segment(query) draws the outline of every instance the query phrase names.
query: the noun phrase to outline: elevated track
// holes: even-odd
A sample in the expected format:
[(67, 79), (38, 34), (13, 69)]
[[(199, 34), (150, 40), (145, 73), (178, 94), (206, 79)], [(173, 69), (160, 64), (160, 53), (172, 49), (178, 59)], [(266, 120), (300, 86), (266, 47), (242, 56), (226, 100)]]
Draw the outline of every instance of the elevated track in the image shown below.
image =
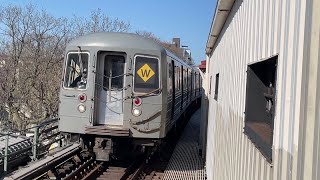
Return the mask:
[[(16, 179), (63, 179), (67, 180), (84, 179), (95, 179), (102, 180), (109, 179), (114, 180), (118, 179), (125, 180), (159, 180), (164, 179), (165, 171), (175, 147), (182, 133), (187, 121), (186, 121), (175, 131), (170, 132), (164, 141), (160, 146), (155, 147), (151, 150), (149, 149), (148, 153), (129, 159), (123, 160), (113, 160), (106, 162), (97, 161), (91, 152), (82, 150), (79, 144), (71, 144), (61, 149), (54, 154), (45, 156), (40, 160), (29, 163), (29, 165), (6, 177), (7, 180)], [(189, 119), (195, 109), (185, 114), (185, 118)]]

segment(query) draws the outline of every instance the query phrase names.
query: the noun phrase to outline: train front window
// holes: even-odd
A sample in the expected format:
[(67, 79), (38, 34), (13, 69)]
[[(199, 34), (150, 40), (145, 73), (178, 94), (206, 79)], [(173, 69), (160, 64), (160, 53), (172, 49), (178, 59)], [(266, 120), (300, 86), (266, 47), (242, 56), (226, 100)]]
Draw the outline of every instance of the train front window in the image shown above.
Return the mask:
[(125, 57), (121, 55), (108, 55), (105, 57), (104, 68), (104, 74), (103, 85), (105, 90), (121, 90), (123, 87), (124, 73), (125, 61)]
[(160, 88), (159, 73), (159, 61), (157, 58), (142, 56), (137, 56), (135, 59), (135, 63), (134, 84), (134, 92), (139, 93), (148, 93), (152, 92), (157, 93), (156, 91)]
[(85, 89), (86, 89), (87, 84), (88, 68), (88, 62), (89, 54), (87, 53), (69, 53), (68, 55), (66, 64), (65, 69), (64, 83), (63, 84), (65, 88)]

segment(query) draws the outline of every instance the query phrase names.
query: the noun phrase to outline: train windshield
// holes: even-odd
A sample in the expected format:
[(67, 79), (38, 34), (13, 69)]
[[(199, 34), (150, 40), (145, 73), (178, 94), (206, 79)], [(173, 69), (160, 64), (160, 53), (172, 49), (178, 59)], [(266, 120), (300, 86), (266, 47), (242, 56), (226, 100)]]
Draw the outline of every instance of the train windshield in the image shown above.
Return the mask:
[(142, 56), (137, 56), (135, 59), (135, 64), (134, 85), (134, 92), (139, 93), (152, 93), (152, 92), (156, 93), (160, 86), (159, 75), (159, 62), (157, 58)]
[(63, 84), (65, 88), (85, 89), (86, 89), (87, 84), (88, 66), (88, 62), (89, 54), (87, 53), (69, 53), (65, 69), (64, 84)]

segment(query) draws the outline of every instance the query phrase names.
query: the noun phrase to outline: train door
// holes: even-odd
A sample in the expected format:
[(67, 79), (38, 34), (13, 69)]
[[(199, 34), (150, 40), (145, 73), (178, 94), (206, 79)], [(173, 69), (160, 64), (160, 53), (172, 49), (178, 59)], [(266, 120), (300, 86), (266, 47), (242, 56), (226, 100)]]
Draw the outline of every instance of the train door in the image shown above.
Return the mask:
[(125, 60), (125, 54), (107, 53), (101, 53), (99, 60), (99, 76), (102, 77), (99, 84), (96, 86), (100, 86), (97, 93), (98, 95), (98, 109), (99, 107), (98, 114), (98, 124), (119, 125), (123, 125), (123, 106), (124, 88)]

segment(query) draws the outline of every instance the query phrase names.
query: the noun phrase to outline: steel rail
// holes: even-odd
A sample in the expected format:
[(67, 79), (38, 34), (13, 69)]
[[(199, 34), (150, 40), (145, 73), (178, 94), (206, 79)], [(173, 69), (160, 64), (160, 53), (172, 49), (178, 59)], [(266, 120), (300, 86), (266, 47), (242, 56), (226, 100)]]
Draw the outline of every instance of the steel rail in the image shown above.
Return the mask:
[(92, 158), (88, 160), (83, 164), (79, 166), (81, 167), (79, 167), (71, 173), (64, 178), (64, 180), (77, 179), (79, 179), (81, 176), (81, 172), (83, 172), (83, 170), (87, 168), (94, 163), (94, 159)]
[(98, 172), (98, 171), (102, 169), (104, 164), (102, 161), (100, 164), (99, 164), (91, 171), (82, 178), (82, 180), (91, 179), (93, 179), (95, 175), (96, 176)]
[(128, 180), (137, 180), (139, 177), (141, 173), (146, 166), (145, 162), (143, 162), (140, 166), (134, 173), (131, 177), (128, 178)]

